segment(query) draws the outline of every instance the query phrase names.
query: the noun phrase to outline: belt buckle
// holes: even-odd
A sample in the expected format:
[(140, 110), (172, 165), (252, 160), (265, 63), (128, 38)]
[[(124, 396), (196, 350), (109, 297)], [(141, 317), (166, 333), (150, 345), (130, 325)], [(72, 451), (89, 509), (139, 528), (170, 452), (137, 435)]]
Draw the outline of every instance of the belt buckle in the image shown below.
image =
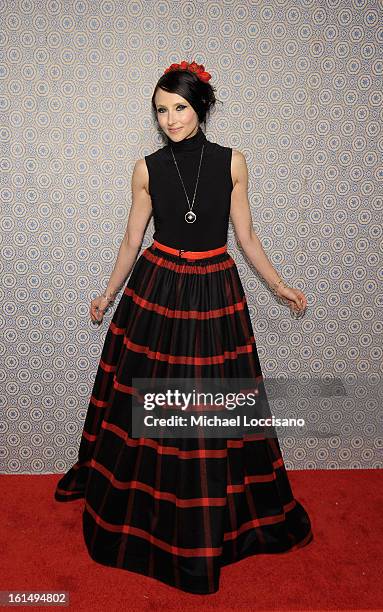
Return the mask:
[(178, 255), (180, 259), (182, 257), (182, 253), (186, 252), (185, 251), (184, 249), (179, 249), (179, 251)]

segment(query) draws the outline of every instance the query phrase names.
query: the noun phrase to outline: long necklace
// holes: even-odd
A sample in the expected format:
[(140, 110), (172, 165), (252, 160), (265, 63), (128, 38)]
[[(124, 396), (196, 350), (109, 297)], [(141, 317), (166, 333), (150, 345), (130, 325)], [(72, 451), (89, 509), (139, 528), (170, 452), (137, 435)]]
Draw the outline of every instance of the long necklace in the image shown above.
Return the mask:
[(191, 205), (186, 191), (185, 186), (180, 173), (173, 151), (172, 147), (170, 147), (177, 170), (183, 187), (188, 204), (189, 210), (185, 214), (185, 220), (187, 223), (191, 223), (195, 222), (196, 218), (196, 214), (191, 210), (193, 209), (199, 178), (202, 159), (204, 149), (205, 145), (202, 146), (201, 155), (196, 184), (194, 192), (193, 201)]

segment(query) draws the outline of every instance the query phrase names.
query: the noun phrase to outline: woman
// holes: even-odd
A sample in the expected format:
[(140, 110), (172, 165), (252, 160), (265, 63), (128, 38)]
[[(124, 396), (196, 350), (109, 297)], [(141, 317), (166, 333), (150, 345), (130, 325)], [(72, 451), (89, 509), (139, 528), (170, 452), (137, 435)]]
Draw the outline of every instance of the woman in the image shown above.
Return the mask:
[[(312, 539), (310, 519), (301, 504), (293, 497), (277, 437), (156, 438), (132, 436), (132, 379), (194, 378), (227, 380), (247, 377), (262, 383), (262, 374), (246, 299), (234, 260), (228, 253), (226, 245), (229, 216), (246, 255), (273, 290), (298, 315), (303, 313), (308, 303), (302, 291), (286, 286), (267, 258), (253, 229), (247, 194), (247, 168), (243, 154), (208, 140), (200, 127), (216, 101), (209, 74), (198, 63), (181, 62), (167, 68), (155, 87), (152, 102), (159, 126), (168, 139), (166, 145), (136, 162), (132, 179), (133, 198), (126, 231), (106, 291), (91, 302), (91, 320), (101, 322), (105, 311), (131, 272), (107, 333), (82, 434), (77, 463), (60, 479), (54, 496), (58, 502), (84, 498), (83, 531), (89, 554), (96, 562), (144, 574), (190, 593), (208, 594), (218, 591), (221, 567), (253, 554), (282, 552), (303, 546)], [(150, 217), (153, 212), (155, 228), (153, 244), (144, 250), (133, 267)]]

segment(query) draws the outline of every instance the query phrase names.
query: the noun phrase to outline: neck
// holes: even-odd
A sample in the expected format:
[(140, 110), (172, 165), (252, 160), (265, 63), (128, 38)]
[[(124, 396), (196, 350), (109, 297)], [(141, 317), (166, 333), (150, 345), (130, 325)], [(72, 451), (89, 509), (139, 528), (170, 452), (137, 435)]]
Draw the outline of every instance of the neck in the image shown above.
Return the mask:
[(205, 135), (200, 126), (199, 125), (197, 132), (193, 136), (186, 138), (179, 141), (173, 141), (168, 137), (168, 146), (172, 148), (175, 151), (188, 151), (197, 150), (201, 149), (202, 145), (206, 143), (207, 139)]

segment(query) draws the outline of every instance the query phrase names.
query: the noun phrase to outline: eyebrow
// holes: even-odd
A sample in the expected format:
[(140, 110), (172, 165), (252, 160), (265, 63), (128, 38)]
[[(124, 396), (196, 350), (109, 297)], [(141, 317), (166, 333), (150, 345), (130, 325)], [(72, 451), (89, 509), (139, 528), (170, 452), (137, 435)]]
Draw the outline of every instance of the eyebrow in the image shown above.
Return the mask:
[[(182, 102), (178, 102), (176, 103), (172, 106), (176, 106), (180, 104), (185, 104)], [(162, 104), (158, 104), (157, 108), (161, 106), (162, 107), (167, 108), (166, 106)]]

